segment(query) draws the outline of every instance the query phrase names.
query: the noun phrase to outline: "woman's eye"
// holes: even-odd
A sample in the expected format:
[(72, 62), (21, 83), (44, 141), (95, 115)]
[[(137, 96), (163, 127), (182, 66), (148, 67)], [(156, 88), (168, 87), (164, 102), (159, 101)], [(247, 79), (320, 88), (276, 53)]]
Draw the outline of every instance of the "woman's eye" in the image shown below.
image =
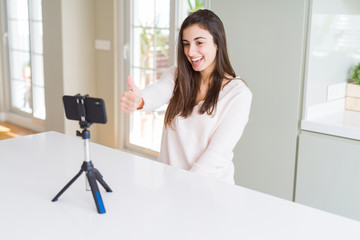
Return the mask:
[(183, 43), (183, 45), (184, 47), (189, 46), (189, 43)]
[(203, 42), (197, 42), (198, 46), (199, 45), (203, 44)]

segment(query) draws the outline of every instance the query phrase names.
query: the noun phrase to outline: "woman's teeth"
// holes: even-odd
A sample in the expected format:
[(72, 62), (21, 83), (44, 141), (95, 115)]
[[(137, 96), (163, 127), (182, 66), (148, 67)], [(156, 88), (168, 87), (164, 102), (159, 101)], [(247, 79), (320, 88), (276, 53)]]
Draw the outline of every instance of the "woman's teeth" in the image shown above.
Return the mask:
[(197, 58), (192, 59), (192, 62), (197, 62), (203, 58), (201, 57)]

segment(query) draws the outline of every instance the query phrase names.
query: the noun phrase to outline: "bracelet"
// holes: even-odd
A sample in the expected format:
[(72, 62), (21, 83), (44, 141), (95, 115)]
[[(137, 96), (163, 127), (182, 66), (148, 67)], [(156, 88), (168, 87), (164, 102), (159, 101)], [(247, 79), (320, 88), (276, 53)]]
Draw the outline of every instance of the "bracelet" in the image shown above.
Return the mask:
[(144, 104), (144, 100), (142, 97), (141, 102), (140, 106), (136, 109), (139, 110), (143, 109), (145, 102)]

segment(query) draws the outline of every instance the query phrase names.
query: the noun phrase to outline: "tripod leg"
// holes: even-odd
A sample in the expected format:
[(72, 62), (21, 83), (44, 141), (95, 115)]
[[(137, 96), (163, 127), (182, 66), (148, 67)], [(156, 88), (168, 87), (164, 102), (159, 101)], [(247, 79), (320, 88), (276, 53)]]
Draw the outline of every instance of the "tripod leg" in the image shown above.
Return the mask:
[(52, 203), (53, 202), (57, 201), (60, 196), (66, 191), (68, 187), (70, 187), (73, 182), (82, 174), (83, 170), (82, 169), (77, 173), (79, 174), (77, 174), (71, 179), (69, 183), (65, 185), (65, 187), (52, 199)]
[(103, 179), (103, 177), (100, 172), (96, 169), (95, 168), (93, 169), (97, 180), (104, 188), (107, 192), (112, 192), (111, 188), (108, 185)]
[(91, 170), (86, 173), (90, 186), (93, 196), (98, 212), (98, 213), (102, 213), (101, 214), (106, 212), (99, 190), (98, 185), (97, 187), (95, 172), (94, 174), (93, 170)]

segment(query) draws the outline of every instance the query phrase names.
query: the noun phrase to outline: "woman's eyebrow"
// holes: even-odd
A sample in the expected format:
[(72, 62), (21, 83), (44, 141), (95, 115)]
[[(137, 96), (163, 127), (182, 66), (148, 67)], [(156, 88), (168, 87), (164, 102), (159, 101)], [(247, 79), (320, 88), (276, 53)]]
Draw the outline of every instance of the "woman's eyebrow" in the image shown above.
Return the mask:
[[(194, 40), (205, 39), (207, 38), (204, 37), (198, 37), (194, 38)], [(181, 41), (187, 41), (188, 43), (188, 40), (184, 39)]]

